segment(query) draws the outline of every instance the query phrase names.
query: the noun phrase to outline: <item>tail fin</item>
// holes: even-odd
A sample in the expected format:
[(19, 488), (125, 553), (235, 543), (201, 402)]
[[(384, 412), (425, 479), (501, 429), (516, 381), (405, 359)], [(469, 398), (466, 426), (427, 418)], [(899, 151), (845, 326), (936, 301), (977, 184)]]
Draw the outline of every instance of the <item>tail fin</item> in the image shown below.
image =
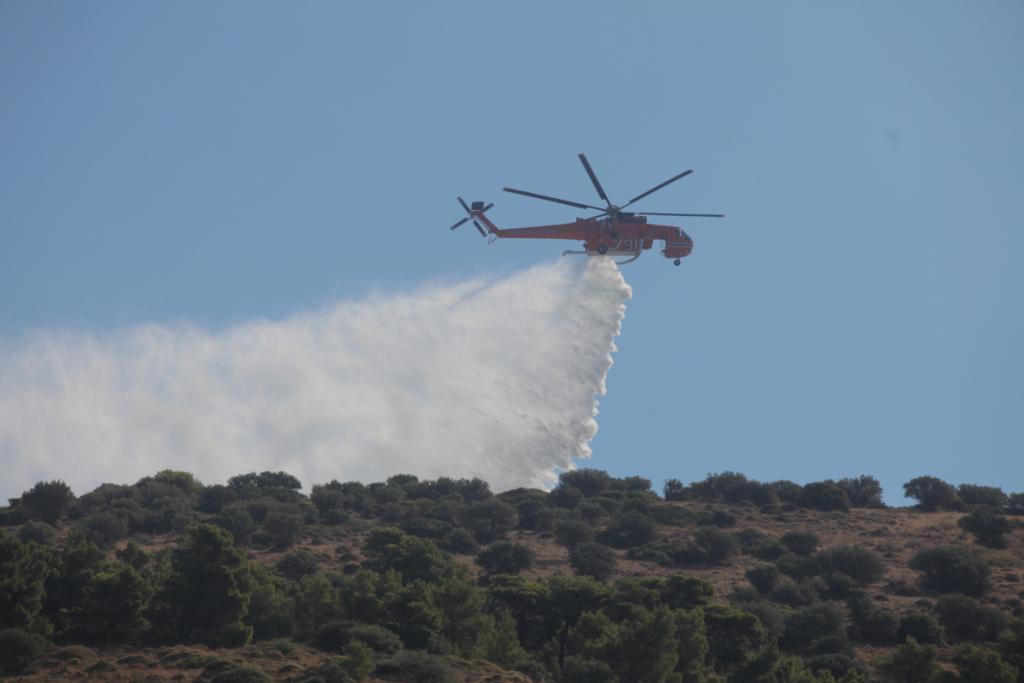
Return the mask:
[(484, 204), (484, 202), (476, 201), (472, 202), (472, 207), (466, 204), (462, 197), (457, 197), (460, 204), (465, 211), (467, 216), (458, 221), (449, 228), (454, 230), (470, 220), (483, 237), (487, 237), (487, 234), (490, 230), (490, 222), (485, 220), (488, 225), (488, 229), (486, 232), (476, 217), (481, 216), (488, 210), (493, 207), (493, 203)]

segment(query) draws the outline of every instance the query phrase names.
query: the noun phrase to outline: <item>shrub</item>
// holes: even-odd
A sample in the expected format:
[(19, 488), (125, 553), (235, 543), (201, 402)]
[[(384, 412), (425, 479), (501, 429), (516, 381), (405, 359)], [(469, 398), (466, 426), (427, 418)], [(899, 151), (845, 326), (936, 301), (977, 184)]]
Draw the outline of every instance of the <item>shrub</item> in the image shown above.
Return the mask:
[(734, 503), (749, 501), (759, 505), (771, 504), (777, 501), (775, 489), (771, 486), (757, 481), (751, 480), (741, 473), (727, 471), (719, 474), (709, 474), (704, 481), (691, 484), (689, 488), (690, 497), (701, 500)]
[(910, 567), (924, 574), (923, 584), (926, 588), (939, 592), (955, 592), (970, 595), (981, 595), (989, 586), (990, 567), (986, 561), (967, 549), (960, 547), (940, 547), (922, 551), (913, 556), (910, 561)]
[(21, 506), (34, 518), (39, 519), (50, 524), (56, 524), (66, 511), (75, 497), (68, 485), (62, 481), (57, 480), (48, 482), (39, 482), (31, 489), (23, 493), (20, 500)]
[(459, 527), (453, 529), (446, 534), (439, 544), (441, 548), (451, 553), (466, 555), (475, 555), (479, 552), (480, 546), (470, 532), (463, 528)]
[(86, 517), (79, 522), (76, 527), (86, 539), (101, 547), (107, 547), (128, 534), (128, 528), (124, 521), (112, 512), (97, 512)]
[(917, 499), (921, 509), (926, 511), (945, 510), (959, 510), (962, 503), (955, 490), (952, 486), (938, 478), (929, 476), (920, 476), (904, 484), (904, 493), (907, 497)]
[(771, 592), (773, 588), (777, 585), (780, 577), (780, 572), (774, 565), (760, 565), (749, 570), (744, 574), (751, 584), (761, 595), (765, 595)]
[(316, 557), (313, 553), (306, 549), (300, 549), (289, 552), (279, 559), (275, 566), (278, 572), (287, 578), (293, 581), (297, 581), (304, 577), (315, 574), (318, 570), (318, 562)]
[(966, 683), (976, 682), (993, 683), (1018, 683), (1018, 670), (1009, 663), (1002, 660), (998, 652), (988, 647), (968, 644), (963, 644), (954, 649), (953, 662), (958, 669), (960, 681)]
[(725, 564), (739, 554), (739, 543), (732, 534), (715, 527), (699, 527), (694, 533), (694, 544), (700, 551), (702, 555), (702, 561), (711, 564)]
[(723, 528), (735, 526), (737, 519), (734, 515), (724, 510), (715, 508), (708, 510), (702, 510), (697, 513), (696, 520), (699, 525), (706, 526), (713, 526)]
[(803, 583), (799, 584), (790, 580), (786, 580), (778, 583), (768, 596), (771, 601), (791, 607), (799, 607), (811, 604), (817, 600), (818, 596), (816, 592), (813, 588)]
[(606, 471), (587, 468), (562, 472), (559, 477), (559, 485), (570, 486), (577, 488), (585, 497), (592, 497), (600, 495), (611, 487), (612, 479)]
[(614, 552), (607, 547), (598, 543), (584, 542), (573, 547), (569, 554), (569, 562), (576, 574), (582, 576), (589, 576), (603, 582), (610, 578), (614, 572), (616, 564), (616, 558)]
[(876, 666), (886, 679), (895, 683), (929, 683), (935, 678), (939, 670), (937, 662), (938, 656), (937, 648), (933, 645), (927, 644), (919, 644), (911, 637), (907, 642), (897, 647), (892, 654), (878, 661)]
[(571, 548), (583, 543), (589, 542), (593, 540), (593, 532), (589, 525), (580, 521), (569, 519), (555, 521), (554, 528), (554, 534), (558, 543)]
[(814, 556), (813, 561), (820, 575), (832, 572), (838, 572), (848, 575), (858, 583), (864, 585), (880, 580), (884, 574), (884, 567), (880, 557), (872, 551), (864, 548), (853, 546), (840, 546), (823, 551)]
[(497, 498), (493, 497), (473, 503), (467, 508), (462, 518), (463, 526), (471, 531), (479, 543), (490, 543), (498, 539), (503, 538), (506, 533), (516, 528), (519, 521), (519, 514), (515, 507)]
[(679, 501), (687, 499), (687, 494), (686, 487), (677, 479), (672, 478), (665, 481), (663, 488), (663, 496), (666, 501)]
[(894, 615), (876, 607), (869, 596), (862, 592), (858, 591), (847, 600), (847, 605), (851, 618), (853, 628), (852, 635), (858, 640), (875, 645), (885, 645), (892, 644), (897, 641), (898, 621)]
[(453, 683), (455, 679), (445, 659), (438, 656), (416, 651), (405, 651), (398, 655), (380, 662), (372, 674), (377, 677), (392, 681), (414, 681), (418, 683)]
[(874, 476), (863, 475), (855, 478), (844, 478), (834, 482), (847, 494), (852, 507), (865, 508), (885, 508), (882, 498), (883, 490), (878, 480)]
[(780, 643), (784, 647), (790, 649), (804, 649), (817, 639), (830, 636), (841, 639), (845, 637), (845, 627), (846, 617), (845, 610), (836, 603), (818, 603), (818, 604), (797, 608), (785, 619), (784, 630)]
[(780, 540), (783, 546), (795, 554), (806, 557), (814, 553), (819, 544), (819, 539), (816, 533), (808, 531), (791, 531), (783, 535)]
[(52, 545), (56, 538), (56, 529), (48, 524), (41, 522), (32, 521), (19, 528), (18, 537), (23, 543), (34, 543), (38, 545)]
[(602, 661), (570, 656), (565, 659), (560, 680), (564, 683), (618, 683), (619, 679), (608, 664)]
[(961, 501), (967, 505), (974, 506), (982, 506), (997, 509), (1003, 508), (1007, 502), (1007, 496), (1000, 487), (969, 484), (961, 484), (957, 489), (957, 494)]
[(517, 574), (531, 566), (533, 562), (533, 554), (527, 546), (506, 541), (499, 541), (486, 548), (477, 556), (476, 563), (490, 574)]
[(941, 624), (931, 614), (923, 612), (911, 612), (903, 616), (900, 620), (897, 631), (897, 641), (903, 642), (912, 637), (917, 643), (941, 645), (944, 641), (944, 635)]
[(585, 498), (581, 490), (574, 486), (564, 485), (560, 484), (550, 491), (549, 496), (550, 503), (557, 507), (571, 509), (577, 507)]
[(254, 527), (254, 521), (245, 503), (234, 503), (225, 506), (217, 516), (212, 520), (214, 524), (228, 531), (231, 535), (235, 545), (247, 545)]
[(1005, 509), (1008, 514), (1017, 515), (1024, 515), (1024, 493), (1013, 493), (1008, 495)]
[(810, 558), (802, 557), (792, 553), (788, 553), (776, 558), (775, 565), (781, 573), (796, 579), (800, 579), (815, 575), (818, 571), (814, 560)]
[(46, 640), (40, 636), (18, 628), (0, 630), (0, 673), (12, 675), (25, 672), (32, 664), (45, 650), (47, 646)]
[(1004, 515), (982, 509), (978, 509), (960, 518), (957, 525), (973, 534), (979, 544), (992, 548), (1005, 548), (1007, 544), (1007, 536), (1013, 527)]
[(940, 597), (936, 604), (935, 610), (947, 635), (954, 641), (993, 641), (997, 639), (1000, 632), (1008, 626), (1009, 621), (1006, 614), (995, 608), (984, 605), (972, 598), (964, 595), (948, 595)]
[(262, 524), (263, 529), (269, 537), (274, 548), (280, 550), (290, 547), (300, 539), (303, 530), (304, 522), (301, 510), (297, 506), (285, 504), (271, 506)]
[(642, 513), (632, 511), (623, 513), (612, 519), (607, 530), (602, 534), (602, 538), (611, 546), (626, 548), (633, 547), (649, 543), (655, 536), (655, 522)]
[(788, 480), (779, 480), (769, 485), (774, 492), (780, 502), (790, 504), (794, 504), (799, 500), (803, 487), (800, 485)]
[(796, 503), (802, 507), (825, 511), (837, 510), (844, 512), (848, 511), (851, 506), (850, 500), (845, 491), (829, 479), (828, 481), (809, 483), (804, 486)]

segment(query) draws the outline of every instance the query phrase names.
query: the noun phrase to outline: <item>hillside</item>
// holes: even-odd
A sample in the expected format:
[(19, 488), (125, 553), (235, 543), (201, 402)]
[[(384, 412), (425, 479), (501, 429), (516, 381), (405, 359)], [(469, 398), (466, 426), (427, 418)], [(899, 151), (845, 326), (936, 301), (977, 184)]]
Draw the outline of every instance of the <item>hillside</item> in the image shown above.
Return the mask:
[(991, 487), (947, 484), (924, 476), (908, 484), (918, 508), (885, 508), (872, 477), (809, 484), (759, 483), (730, 472), (685, 486), (670, 480), (659, 497), (642, 478), (616, 479), (594, 469), (566, 473), (552, 492), (519, 489), (494, 495), (481, 480), (421, 480), (402, 474), (376, 485), (330, 482), (303, 496), (299, 482), (285, 473), (240, 474), (225, 485), (203, 486), (187, 473), (165, 471), (129, 486), (106, 485), (77, 498), (58, 482), (41, 483), (0, 511), (0, 660), (5, 671), (23, 680), (94, 679), (98, 680), (305, 681), (756, 681), (1019, 681), (1024, 654), (1024, 537), (1019, 516), (1022, 499)]

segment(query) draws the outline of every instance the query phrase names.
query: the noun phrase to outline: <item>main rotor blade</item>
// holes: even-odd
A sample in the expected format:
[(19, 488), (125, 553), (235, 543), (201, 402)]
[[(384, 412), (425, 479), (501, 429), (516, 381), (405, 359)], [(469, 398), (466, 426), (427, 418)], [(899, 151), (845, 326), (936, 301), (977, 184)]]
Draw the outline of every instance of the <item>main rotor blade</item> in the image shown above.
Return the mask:
[(479, 222), (477, 220), (473, 219), (473, 221), (472, 221), (476, 228), (480, 233), (483, 237), (486, 237), (486, 233), (483, 229)]
[(468, 217), (466, 217), (453, 224), (450, 229), (453, 230), (470, 220)]
[(507, 187), (503, 187), (503, 191), (514, 193), (529, 197), (536, 198), (582, 209), (587, 208), (602, 211), (602, 207), (598, 207), (587, 204), (576, 202), (516, 189)]
[(701, 217), (720, 218), (725, 218), (724, 214), (691, 213), (671, 213), (649, 212), (631, 212), (640, 215), (667, 216)]
[(647, 191), (633, 198), (620, 208), (624, 208), (649, 195), (682, 178), (694, 172), (690, 169), (683, 172), (658, 185)]
[(471, 215), (471, 210), (469, 206), (468, 206), (461, 196), (457, 197), (457, 198), (459, 202), (462, 206), (466, 212), (467, 214)]
[(580, 153), (578, 156), (601, 199), (603, 199), (611, 207), (611, 203), (598, 180), (593, 170), (584, 154)]

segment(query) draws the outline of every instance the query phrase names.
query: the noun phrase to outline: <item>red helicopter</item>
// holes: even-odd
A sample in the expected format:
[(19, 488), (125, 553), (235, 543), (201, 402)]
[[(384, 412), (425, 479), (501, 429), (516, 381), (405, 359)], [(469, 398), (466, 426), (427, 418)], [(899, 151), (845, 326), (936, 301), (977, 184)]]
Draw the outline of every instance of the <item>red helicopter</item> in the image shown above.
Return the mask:
[(451, 226), (451, 231), (471, 220), (479, 232), (491, 242), (499, 238), (558, 239), (583, 241), (584, 251), (566, 251), (562, 254), (602, 255), (626, 257), (616, 263), (625, 264), (636, 260), (644, 250), (652, 249), (654, 241), (663, 241), (665, 246), (661, 253), (679, 266), (682, 258), (692, 253), (693, 241), (681, 228), (647, 223), (647, 216), (671, 216), (723, 218), (725, 214), (687, 213), (632, 212), (622, 211), (627, 207), (693, 172), (687, 170), (634, 197), (622, 206), (616, 206), (608, 198), (585, 155), (581, 152), (578, 156), (600, 198), (607, 204), (605, 208), (507, 187), (503, 191), (574, 207), (599, 211), (597, 215), (577, 219), (571, 223), (504, 229), (499, 228), (484, 215), (494, 204), (476, 201), (469, 205), (459, 196), (458, 201), (468, 215)]

